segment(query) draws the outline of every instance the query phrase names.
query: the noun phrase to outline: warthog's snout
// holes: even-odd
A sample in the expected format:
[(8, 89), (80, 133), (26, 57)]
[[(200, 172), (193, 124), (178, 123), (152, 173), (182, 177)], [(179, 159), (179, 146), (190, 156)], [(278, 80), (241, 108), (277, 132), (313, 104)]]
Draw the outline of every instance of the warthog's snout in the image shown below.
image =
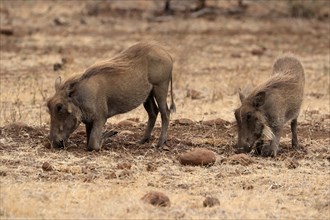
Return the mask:
[(64, 148), (65, 144), (63, 143), (65, 143), (64, 140), (59, 140), (49, 139), (52, 141), (50, 141), (52, 145), (52, 147), (57, 148)]
[(251, 152), (252, 148), (252, 146), (250, 144), (246, 143), (238, 145), (237, 145), (236, 149), (236, 153), (247, 153)]

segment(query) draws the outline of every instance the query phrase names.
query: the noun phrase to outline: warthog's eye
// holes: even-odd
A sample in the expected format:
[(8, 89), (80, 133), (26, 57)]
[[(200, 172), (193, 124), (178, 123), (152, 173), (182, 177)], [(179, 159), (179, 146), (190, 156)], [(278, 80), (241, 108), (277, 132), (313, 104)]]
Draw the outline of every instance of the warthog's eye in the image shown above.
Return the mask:
[(57, 112), (60, 112), (63, 108), (63, 104), (62, 103), (58, 103), (58, 105), (57, 103), (55, 107)]
[(250, 112), (249, 111), (246, 115), (247, 122), (248, 121), (250, 121), (252, 117), (252, 113)]

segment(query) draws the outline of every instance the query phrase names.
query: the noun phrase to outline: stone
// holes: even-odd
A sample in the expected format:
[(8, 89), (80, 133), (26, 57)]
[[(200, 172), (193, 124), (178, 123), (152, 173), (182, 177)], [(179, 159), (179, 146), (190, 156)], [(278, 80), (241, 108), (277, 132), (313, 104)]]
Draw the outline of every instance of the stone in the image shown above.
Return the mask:
[(8, 26), (6, 27), (1, 27), (0, 30), (0, 34), (1, 34), (5, 35), (10, 36), (14, 34), (13, 28)]
[(52, 165), (48, 162), (44, 162), (42, 165), (42, 169), (45, 171), (52, 171), (53, 169)]
[(206, 207), (214, 207), (212, 206), (220, 205), (220, 202), (217, 198), (208, 196), (208, 198), (207, 196), (203, 202), (203, 206)]
[(157, 166), (155, 164), (149, 163), (148, 163), (146, 167), (146, 169), (148, 172), (152, 172), (157, 170)]
[(189, 97), (194, 100), (198, 99), (202, 99), (203, 98), (202, 93), (193, 89), (189, 89), (188, 91), (187, 89), (187, 97)]
[(132, 167), (131, 163), (127, 162), (122, 162), (117, 164), (117, 169), (131, 169), (131, 165)]
[(192, 125), (194, 122), (192, 120), (185, 118), (181, 118), (183, 119), (177, 119), (173, 122), (176, 124), (183, 125)]
[(171, 206), (170, 205), (170, 201), (168, 196), (161, 192), (153, 191), (144, 195), (141, 199), (141, 200), (154, 206), (165, 207)]
[(290, 158), (286, 160), (285, 163), (287, 168), (290, 169), (296, 169), (299, 165), (298, 161), (295, 159), (290, 159)]
[(181, 164), (186, 165), (201, 166), (212, 165), (215, 163), (216, 159), (216, 154), (212, 151), (205, 148), (196, 148), (192, 150), (181, 154), (180, 156), (179, 154), (179, 159)]

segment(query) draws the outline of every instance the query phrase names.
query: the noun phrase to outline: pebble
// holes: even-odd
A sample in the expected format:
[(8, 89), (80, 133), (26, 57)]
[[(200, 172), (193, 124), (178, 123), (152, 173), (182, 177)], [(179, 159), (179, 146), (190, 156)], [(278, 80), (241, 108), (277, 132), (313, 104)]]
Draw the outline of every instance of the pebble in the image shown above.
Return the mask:
[(141, 199), (142, 200), (145, 202), (155, 206), (163, 207), (167, 207), (170, 206), (170, 201), (168, 196), (161, 192), (152, 191), (144, 195)]
[(205, 148), (196, 148), (192, 150), (181, 154), (179, 157), (180, 163), (184, 165), (188, 165), (199, 166), (197, 165), (203, 166), (208, 165), (212, 165), (215, 163), (216, 159), (216, 154), (212, 151)]
[(208, 198), (207, 196), (203, 202), (203, 206), (206, 207), (214, 207), (212, 206), (220, 205), (220, 202), (217, 198), (208, 196)]

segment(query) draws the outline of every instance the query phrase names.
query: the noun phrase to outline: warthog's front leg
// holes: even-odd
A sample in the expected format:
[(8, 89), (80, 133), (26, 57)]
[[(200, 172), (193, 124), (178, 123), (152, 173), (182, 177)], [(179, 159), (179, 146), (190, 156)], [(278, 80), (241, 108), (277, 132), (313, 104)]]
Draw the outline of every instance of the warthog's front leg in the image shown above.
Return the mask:
[(271, 156), (277, 157), (278, 148), (281, 136), (282, 130), (283, 129), (279, 129), (274, 132), (275, 137), (271, 140), (270, 145), (264, 145), (261, 151), (261, 155), (266, 157)]
[(96, 150), (100, 150), (102, 145), (102, 129), (105, 122), (102, 120), (98, 120), (91, 123), (87, 123), (86, 125), (87, 141), (87, 150), (89, 151)]

